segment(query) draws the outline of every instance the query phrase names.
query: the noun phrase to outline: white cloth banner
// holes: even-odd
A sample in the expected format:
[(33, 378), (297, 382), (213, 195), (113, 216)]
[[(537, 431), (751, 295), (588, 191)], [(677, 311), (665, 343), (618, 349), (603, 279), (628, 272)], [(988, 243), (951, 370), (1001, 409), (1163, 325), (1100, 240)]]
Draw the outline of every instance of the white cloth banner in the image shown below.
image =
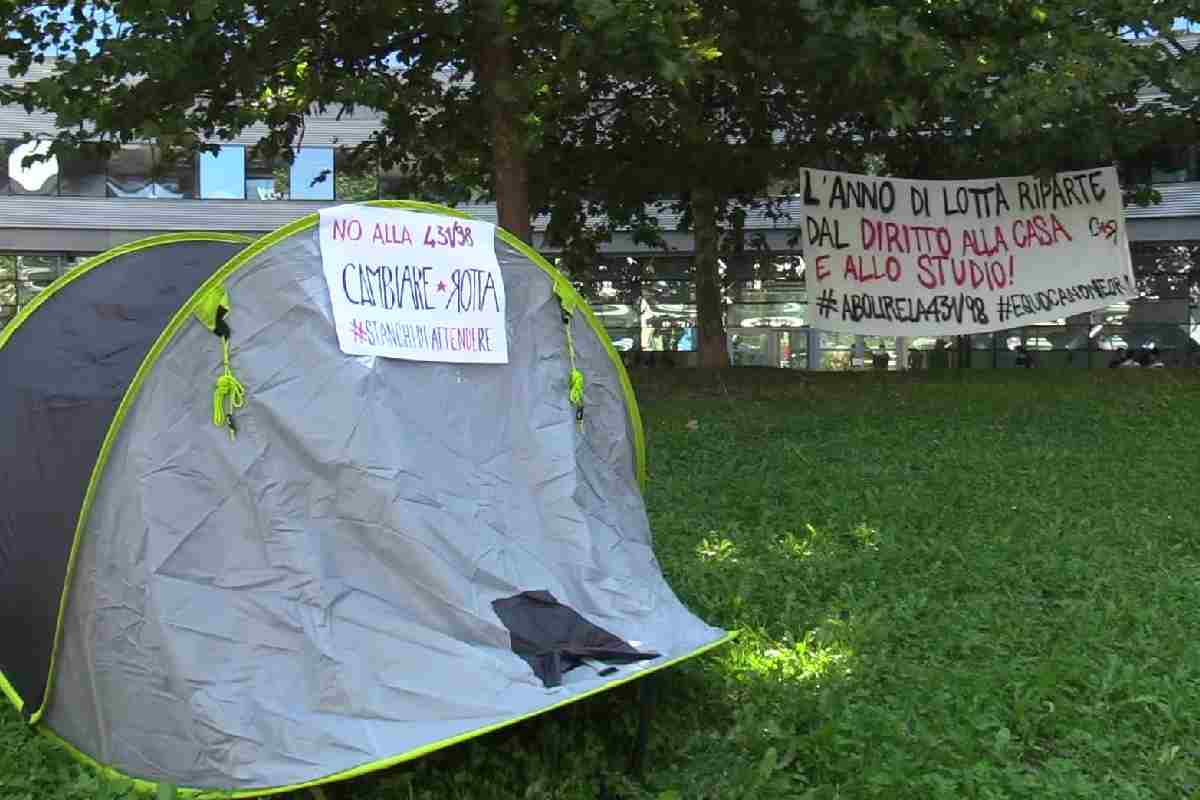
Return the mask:
[(1033, 177), (954, 181), (917, 181), (804, 169), (804, 254), (810, 305), (809, 317), (813, 328), (847, 333), (890, 336), (939, 336), (988, 332), (1055, 320), (1098, 309), (1137, 295), (1116, 169), (1110, 167), (1058, 174), (1049, 182)]
[(495, 226), (489, 223), (399, 209), (361, 205), (344, 205), (320, 210), (320, 248), (340, 349), (347, 354), (457, 363), (507, 363), (506, 306), (504, 286), (494, 247)]

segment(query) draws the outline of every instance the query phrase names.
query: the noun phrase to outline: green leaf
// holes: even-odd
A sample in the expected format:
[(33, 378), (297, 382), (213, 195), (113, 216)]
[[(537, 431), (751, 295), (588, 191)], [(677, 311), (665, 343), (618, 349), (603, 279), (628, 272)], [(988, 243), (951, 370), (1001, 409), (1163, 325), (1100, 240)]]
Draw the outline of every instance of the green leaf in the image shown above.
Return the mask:
[(217, 6), (218, 0), (192, 0), (191, 7), (191, 11), (192, 17), (198, 21), (208, 21), (212, 16)]

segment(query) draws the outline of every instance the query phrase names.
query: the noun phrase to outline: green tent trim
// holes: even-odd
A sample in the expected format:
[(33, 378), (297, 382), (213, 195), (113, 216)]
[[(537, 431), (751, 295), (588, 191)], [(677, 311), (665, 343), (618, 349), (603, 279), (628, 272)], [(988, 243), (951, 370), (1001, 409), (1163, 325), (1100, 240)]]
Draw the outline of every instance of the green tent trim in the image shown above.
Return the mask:
[(24, 701), (9, 682), (1, 671), (0, 674), (0, 691), (11, 702), (18, 712), (22, 712), (24, 705)]

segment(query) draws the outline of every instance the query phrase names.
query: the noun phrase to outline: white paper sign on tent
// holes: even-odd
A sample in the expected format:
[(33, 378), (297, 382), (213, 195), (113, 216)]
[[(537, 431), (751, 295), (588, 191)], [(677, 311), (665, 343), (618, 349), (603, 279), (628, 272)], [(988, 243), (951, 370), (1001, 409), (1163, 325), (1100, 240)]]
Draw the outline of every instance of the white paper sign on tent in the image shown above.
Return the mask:
[(394, 208), (360, 205), (344, 205), (320, 210), (320, 249), (340, 349), (348, 354), (455, 363), (507, 363), (506, 298), (494, 244), (495, 226), (489, 223)]

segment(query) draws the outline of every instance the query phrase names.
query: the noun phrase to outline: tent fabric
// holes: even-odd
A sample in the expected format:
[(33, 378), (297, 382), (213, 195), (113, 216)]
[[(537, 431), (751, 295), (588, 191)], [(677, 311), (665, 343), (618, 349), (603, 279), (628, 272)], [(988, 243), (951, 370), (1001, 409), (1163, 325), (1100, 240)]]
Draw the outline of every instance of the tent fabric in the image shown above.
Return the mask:
[[(606, 343), (580, 312), (570, 320), (580, 369), (586, 377), (586, 408), (581, 428), (568, 397), (570, 367), (554, 279), (525, 252), (497, 236), (496, 248), (506, 287), (509, 364), (461, 365), (347, 356), (338, 350), (314, 217), (268, 245), (251, 247), (225, 271), (232, 367), (247, 390), (234, 441), (212, 421), (211, 386), (222, 368), (221, 340), (197, 321), (178, 326), (146, 364), (80, 532), (47, 723), (82, 753), (129, 776), (188, 787), (247, 793), (306, 785), (395, 762), (562, 704), (710, 647), (726, 635), (693, 616), (667, 586), (655, 557), (638, 478), (637, 419)], [(614, 675), (574, 669), (549, 688), (519, 654), (493, 602), (539, 590), (638, 650), (660, 657), (617, 666)]]
[(251, 241), (246, 237), (209, 234), (182, 234), (141, 240), (89, 260), (48, 288), (0, 335), (0, 374), (5, 378), (0, 396), (0, 566), (0, 672), (31, 711), (41, 705), (48, 676), (65, 576), (79, 512), (103, 441), (118, 404), (149, 349), (173, 314), (210, 275)]

